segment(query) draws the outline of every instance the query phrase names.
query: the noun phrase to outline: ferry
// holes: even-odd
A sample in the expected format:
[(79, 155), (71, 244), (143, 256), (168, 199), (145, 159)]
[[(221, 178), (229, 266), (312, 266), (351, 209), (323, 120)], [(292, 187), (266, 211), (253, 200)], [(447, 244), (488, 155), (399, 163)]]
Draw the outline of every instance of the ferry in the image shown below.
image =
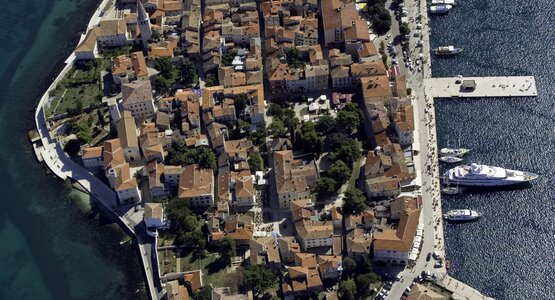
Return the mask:
[(465, 186), (484, 187), (506, 186), (519, 184), (531, 181), (537, 178), (537, 174), (526, 172), (506, 169), (498, 167), (474, 164), (468, 165), (458, 166), (447, 171), (444, 176), (447, 184), (453, 184)]
[(449, 45), (450, 46), (441, 46), (434, 49), (433, 48), (433, 52), (435, 55), (442, 56), (446, 56), (455, 55), (460, 53), (463, 52), (463, 48), (457, 48), (453, 46)]
[(453, 6), (451, 5), (436, 5), (438, 6), (433, 6), (429, 9), (431, 14), (446, 14), (451, 10)]
[(449, 221), (458, 222), (473, 221), (479, 219), (482, 215), (478, 212), (473, 210), (467, 209), (458, 209), (456, 210), (451, 210), (444, 214), (443, 213), (443, 218)]
[(448, 156), (461, 157), (465, 155), (470, 152), (470, 149), (462, 148), (441, 148), (439, 152), (441, 157), (446, 156)]

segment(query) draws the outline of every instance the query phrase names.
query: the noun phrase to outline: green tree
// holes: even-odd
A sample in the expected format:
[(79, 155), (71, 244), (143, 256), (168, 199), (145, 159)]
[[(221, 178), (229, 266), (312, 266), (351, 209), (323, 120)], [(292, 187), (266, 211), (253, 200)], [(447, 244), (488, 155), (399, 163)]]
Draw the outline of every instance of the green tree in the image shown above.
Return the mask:
[(362, 124), (363, 118), (362, 114), (358, 107), (359, 106), (351, 102), (346, 104), (344, 108), (337, 114), (336, 123), (336, 127), (338, 131), (343, 132), (349, 135)]
[(323, 146), (323, 141), (321, 137), (317, 134), (315, 124), (309, 121), (303, 124), (301, 132), (302, 134), (302, 145), (304, 152), (309, 153), (321, 154)]
[(386, 69), (388, 68), (388, 58), (387, 54), (383, 53), (381, 56), (381, 59)]
[(234, 104), (237, 115), (244, 111), (248, 103), (248, 98), (247, 94), (243, 93), (239, 94), (237, 94), (235, 99), (234, 100)]
[(336, 160), (330, 167), (327, 172), (328, 176), (335, 179), (337, 185), (340, 186), (344, 184), (350, 178), (351, 174), (352, 171), (350, 167), (341, 160)]
[(192, 87), (197, 84), (198, 80), (198, 72), (195, 66), (191, 61), (187, 60), (182, 60), (179, 65), (180, 75), (181, 82), (187, 87)]
[(283, 115), (281, 119), (283, 122), (284, 126), (288, 129), (290, 133), (293, 133), (295, 129), (296, 129), (299, 123), (299, 119), (297, 118), (293, 109), (289, 108), (283, 111)]
[(245, 283), (248, 289), (253, 290), (256, 295), (260, 295), (272, 287), (277, 283), (278, 279), (275, 273), (270, 270), (267, 266), (257, 265), (252, 265), (245, 269), (244, 274)]
[(283, 109), (280, 105), (275, 103), (271, 103), (268, 108), (267, 113), (268, 117), (269, 116), (280, 118), (283, 116)]
[(231, 258), (235, 256), (236, 256), (236, 246), (235, 241), (228, 237), (223, 237), (225, 238), (220, 239), (218, 245), (218, 252), (220, 255), (221, 259), (225, 261), (228, 264), (232, 263), (231, 262)]
[(174, 236), (176, 245), (186, 245), (191, 246), (198, 245), (200, 241), (204, 239), (201, 229), (202, 224), (198, 216), (192, 213), (188, 205), (188, 202), (177, 199), (171, 199), (168, 203), (165, 208), (166, 213), (170, 222), (170, 231)]
[(212, 298), (212, 288), (210, 285), (206, 285), (202, 287), (200, 291), (196, 292), (193, 296), (193, 299), (196, 300), (211, 300)]
[(237, 54), (237, 50), (233, 49), (228, 49), (224, 51), (222, 55), (222, 65), (225, 66), (231, 66), (234, 59)]
[(318, 200), (322, 200), (327, 198), (331, 196), (336, 190), (337, 183), (336, 182), (333, 178), (327, 177), (323, 176), (325, 177), (321, 177), (316, 181), (315, 190), (316, 191)]
[(345, 257), (342, 261), (342, 266), (345, 273), (348, 276), (353, 275), (357, 267), (357, 262), (349, 257)]
[(173, 143), (168, 152), (168, 154), (166, 157), (166, 164), (171, 165), (179, 165), (184, 166), (188, 165), (197, 164), (202, 168), (210, 168), (215, 171), (217, 168), (217, 161), (216, 156), (213, 151), (209, 147), (203, 146), (195, 148), (189, 148), (184, 145), (178, 145), (177, 143)]
[(284, 137), (285, 137), (287, 133), (287, 129), (284, 125), (283, 121), (279, 119), (275, 119), (268, 127), (268, 131), (269, 131), (273, 138)]
[(324, 136), (332, 132), (333, 132), (336, 127), (336, 121), (332, 116), (328, 115), (325, 115), (321, 116), (316, 124), (316, 129), (319, 134)]
[(344, 162), (349, 166), (352, 166), (354, 162), (358, 160), (362, 155), (361, 151), (361, 147), (360, 143), (356, 140), (350, 138), (346, 138), (340, 145), (338, 149), (330, 149), (329, 158), (332, 162), (340, 159)]
[(253, 153), (248, 156), (248, 161), (250, 168), (252, 174), (253, 174), (257, 171), (263, 171), (264, 169), (264, 162), (261, 155), (258, 153)]
[(343, 204), (343, 211), (347, 213), (352, 213), (357, 214), (363, 211), (367, 207), (367, 203), (366, 198), (360, 190), (354, 187), (348, 187), (345, 193), (345, 196)]
[(358, 297), (363, 299), (368, 297), (372, 295), (372, 292), (370, 288), (371, 284), (380, 282), (380, 280), (379, 276), (374, 273), (367, 273), (363, 274), (358, 274), (355, 280), (357, 288), (357, 293)]
[(90, 143), (92, 140), (92, 128), (88, 125), (86, 121), (81, 121), (77, 123), (76, 123), (73, 129), (73, 133), (76, 135), (77, 139), (81, 145)]
[(354, 300), (356, 297), (356, 286), (355, 282), (351, 279), (347, 279), (347, 280), (340, 281), (339, 285), (338, 294), (339, 298), (342, 300)]
[(168, 92), (172, 85), (172, 82), (162, 76), (158, 75), (154, 75), (152, 78), (152, 86), (157, 93), (160, 94), (164, 94)]
[(285, 51), (286, 60), (288, 65), (292, 68), (304, 68), (304, 62), (301, 57), (300, 51), (296, 48), (287, 48)]
[(402, 35), (406, 35), (410, 33), (410, 31), (409, 24), (405, 22), (403, 22), (400, 26), (399, 28), (400, 32)]

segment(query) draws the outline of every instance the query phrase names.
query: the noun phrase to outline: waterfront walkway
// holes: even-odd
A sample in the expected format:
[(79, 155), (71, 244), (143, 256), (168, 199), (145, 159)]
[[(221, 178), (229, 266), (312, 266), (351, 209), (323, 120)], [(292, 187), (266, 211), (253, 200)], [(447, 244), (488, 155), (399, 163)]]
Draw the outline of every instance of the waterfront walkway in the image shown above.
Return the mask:
[[(434, 268), (435, 260), (426, 261), (426, 255), (435, 251), (439, 253), (442, 259), (445, 259), (445, 249), (441, 202), (436, 129), (433, 93), (431, 67), (431, 61), (429, 43), (429, 23), (427, 12), (426, 1), (420, 1), (408, 6), (409, 18), (415, 19), (419, 13), (422, 17), (422, 47), (420, 52), (416, 46), (417, 39), (411, 37), (410, 41), (411, 57), (415, 62), (419, 57), (419, 51), (423, 56), (422, 72), (412, 71), (407, 73), (407, 82), (412, 91), (412, 101), (415, 119), (415, 127), (413, 149), (419, 150), (419, 154), (414, 157), (414, 163), (420, 173), (422, 202), (420, 223), (424, 226), (422, 247), (419, 255), (412, 268), (407, 268), (400, 272), (401, 278), (400, 282), (395, 282), (387, 299), (399, 299), (404, 291), (422, 271), (429, 271), (440, 279), (436, 283), (453, 293), (453, 299), (492, 299), (485, 296), (475, 289), (449, 276), (444, 263), (442, 268)], [(410, 22), (411, 30), (416, 30), (415, 22)]]
[[(425, 85), (429, 86), (430, 92), (430, 96), (436, 98), (454, 98), (458, 97), (471, 98), (498, 97), (533, 97), (537, 96), (537, 92), (535, 80), (534, 76), (504, 76), (502, 77), (464, 77), (442, 78), (431, 78), (425, 79)], [(467, 91), (461, 88), (463, 81), (471, 81), (475, 83), (475, 89)]]
[[(75, 56), (72, 52), (65, 62), (65, 66), (42, 96), (35, 111), (35, 121), (37, 130), (43, 146), (37, 149), (39, 156), (43, 158), (46, 165), (55, 175), (63, 180), (70, 178), (80, 184), (89, 194), (94, 202), (100, 205), (101, 210), (115, 219), (122, 228), (130, 235), (135, 237), (139, 248), (140, 259), (147, 286), (147, 292), (150, 299), (163, 299), (164, 293), (161, 284), (156, 251), (156, 240), (147, 235), (142, 221), (144, 210), (135, 210), (135, 206), (118, 206), (116, 193), (107, 185), (74, 161), (65, 153), (57, 140), (51, 136), (50, 129), (44, 113), (44, 105), (48, 102), (49, 93), (73, 66)], [(111, 3), (111, 0), (103, 0), (93, 15), (87, 29), (94, 27), (99, 22), (101, 10)]]

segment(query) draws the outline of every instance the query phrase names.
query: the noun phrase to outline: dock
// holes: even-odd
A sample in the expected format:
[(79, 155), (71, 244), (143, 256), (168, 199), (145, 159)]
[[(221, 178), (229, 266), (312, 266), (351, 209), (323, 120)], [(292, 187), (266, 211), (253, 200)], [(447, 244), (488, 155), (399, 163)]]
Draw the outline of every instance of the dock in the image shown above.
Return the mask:
[(533, 97), (537, 96), (536, 82), (534, 76), (512, 76), (490, 77), (460, 77), (429, 78), (425, 80), (431, 97), (436, 98), (468, 98), (505, 97)]

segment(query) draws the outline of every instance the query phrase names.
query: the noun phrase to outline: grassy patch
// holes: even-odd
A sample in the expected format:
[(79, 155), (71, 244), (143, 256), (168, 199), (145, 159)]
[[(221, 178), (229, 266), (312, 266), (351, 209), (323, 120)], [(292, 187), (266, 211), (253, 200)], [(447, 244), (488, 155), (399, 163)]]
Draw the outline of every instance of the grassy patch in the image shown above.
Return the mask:
[(360, 164), (363, 158), (362, 157), (353, 164), (353, 168), (351, 176), (349, 179), (348, 183), (348, 187), (352, 187), (355, 188), (356, 186), (356, 182), (360, 175)]
[(193, 251), (184, 256), (179, 258), (180, 269), (179, 271), (183, 272), (201, 269), (203, 274), (203, 281), (204, 285), (210, 285), (215, 288), (220, 287), (229, 287), (233, 291), (237, 291), (243, 277), (243, 272), (241, 267), (234, 268), (230, 268), (223, 264), (214, 254), (209, 254), (205, 257), (201, 258)]

